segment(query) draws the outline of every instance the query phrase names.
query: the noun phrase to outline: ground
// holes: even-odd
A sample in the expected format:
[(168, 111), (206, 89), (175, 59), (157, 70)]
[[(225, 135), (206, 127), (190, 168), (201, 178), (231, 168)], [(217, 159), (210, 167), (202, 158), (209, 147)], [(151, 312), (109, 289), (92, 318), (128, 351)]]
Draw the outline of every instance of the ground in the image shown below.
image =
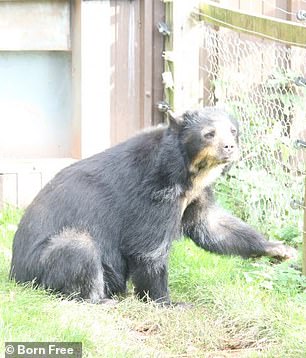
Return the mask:
[[(58, 298), (40, 290), (35, 290), (30, 287), (19, 286), (8, 280), (12, 238), (21, 213), (7, 209), (0, 217), (0, 347), (4, 347), (4, 341), (82, 341), (84, 357), (111, 357), (120, 358), (139, 357), (139, 351), (143, 357), (279, 357), (301, 358), (306, 356), (306, 282), (299, 274), (299, 268), (287, 263), (273, 265), (266, 258), (258, 261), (224, 257), (211, 254), (197, 248), (188, 240), (178, 241), (173, 247), (170, 263), (170, 287), (173, 301), (193, 302), (193, 307), (185, 308), (160, 308), (155, 305), (142, 303), (131, 296), (121, 300), (115, 307), (76, 302)], [(0, 348), (0, 357), (4, 349)]]

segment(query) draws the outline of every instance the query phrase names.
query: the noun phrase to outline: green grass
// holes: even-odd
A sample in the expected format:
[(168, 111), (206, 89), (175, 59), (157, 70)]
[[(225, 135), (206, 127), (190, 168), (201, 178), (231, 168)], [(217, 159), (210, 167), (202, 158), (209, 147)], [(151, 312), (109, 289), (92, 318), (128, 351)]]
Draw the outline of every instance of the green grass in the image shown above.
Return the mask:
[[(216, 256), (199, 249), (189, 241), (183, 240), (175, 243), (171, 256), (169, 280), (173, 300), (193, 303), (193, 307), (160, 308), (152, 304), (145, 304), (129, 296), (121, 301), (115, 306), (91, 305), (58, 298), (41, 290), (32, 289), (30, 285), (22, 286), (8, 280), (12, 238), (21, 214), (11, 210), (7, 210), (0, 215), (0, 346), (4, 348), (4, 341), (83, 341), (84, 357), (218, 357), (284, 357), (301, 358), (306, 356), (306, 292), (305, 281), (299, 273), (299, 263), (292, 267), (290, 263), (272, 264), (266, 259), (255, 261), (245, 261), (238, 258)], [(0, 356), (4, 351), (0, 348)]]

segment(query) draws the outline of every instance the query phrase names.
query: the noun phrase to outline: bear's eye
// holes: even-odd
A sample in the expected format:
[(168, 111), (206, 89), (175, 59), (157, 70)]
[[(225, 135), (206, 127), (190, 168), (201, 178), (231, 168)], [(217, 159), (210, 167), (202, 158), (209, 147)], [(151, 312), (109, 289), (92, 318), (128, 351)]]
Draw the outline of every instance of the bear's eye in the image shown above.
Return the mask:
[(212, 130), (204, 134), (204, 137), (207, 139), (211, 139), (215, 137), (215, 132), (216, 134), (215, 130)]

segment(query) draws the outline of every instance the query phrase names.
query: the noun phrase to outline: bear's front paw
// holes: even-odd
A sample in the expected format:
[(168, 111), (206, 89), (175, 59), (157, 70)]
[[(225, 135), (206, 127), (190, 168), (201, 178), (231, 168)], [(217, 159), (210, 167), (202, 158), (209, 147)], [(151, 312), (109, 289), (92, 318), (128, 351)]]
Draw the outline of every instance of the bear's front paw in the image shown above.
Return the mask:
[(297, 251), (295, 248), (287, 246), (280, 242), (273, 242), (275, 243), (270, 243), (270, 246), (268, 250), (267, 249), (268, 255), (268, 256), (283, 260), (294, 259), (298, 258), (297, 257)]

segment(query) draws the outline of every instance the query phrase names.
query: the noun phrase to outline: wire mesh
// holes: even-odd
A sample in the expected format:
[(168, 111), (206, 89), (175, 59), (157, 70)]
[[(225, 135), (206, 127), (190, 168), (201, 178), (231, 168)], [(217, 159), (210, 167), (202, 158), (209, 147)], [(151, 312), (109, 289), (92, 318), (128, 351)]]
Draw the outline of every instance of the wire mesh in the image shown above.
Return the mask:
[(306, 162), (306, 150), (297, 146), (297, 140), (306, 141), (306, 49), (283, 45), (276, 42), (246, 35), (223, 28), (218, 29), (202, 22), (203, 43), (201, 47), (201, 57), (200, 74), (203, 91), (203, 104), (208, 105), (225, 105), (240, 122), (241, 140), (241, 161), (231, 169), (228, 176), (217, 183), (216, 190), (220, 201), (241, 217), (267, 234), (275, 236), (300, 236), (302, 228), (304, 185)]

